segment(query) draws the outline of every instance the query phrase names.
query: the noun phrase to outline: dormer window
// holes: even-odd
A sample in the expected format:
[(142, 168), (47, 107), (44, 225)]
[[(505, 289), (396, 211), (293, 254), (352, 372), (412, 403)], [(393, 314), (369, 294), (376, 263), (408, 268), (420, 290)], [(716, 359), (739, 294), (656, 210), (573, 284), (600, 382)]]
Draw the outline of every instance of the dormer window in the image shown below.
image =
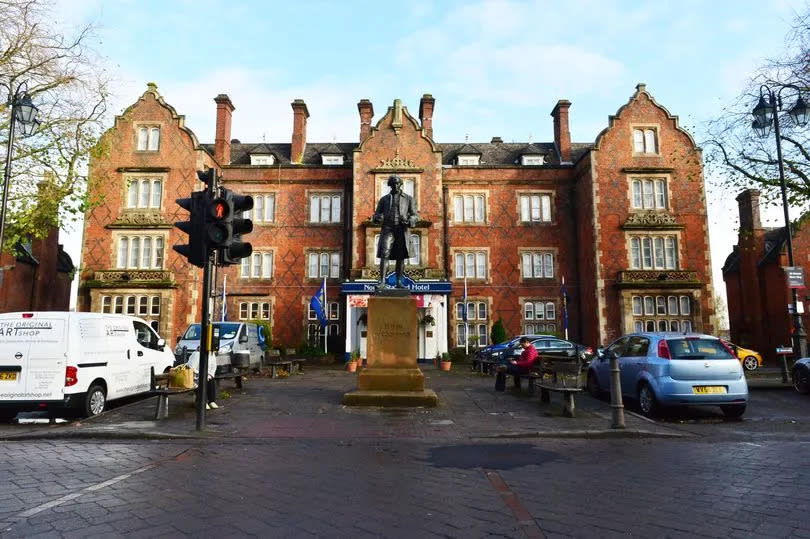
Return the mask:
[(270, 154), (250, 154), (250, 165), (262, 166), (273, 165), (275, 161), (274, 155)]
[(545, 161), (545, 156), (541, 155), (521, 155), (521, 165), (526, 166), (536, 166), (543, 165)]
[(322, 165), (344, 165), (344, 159), (343, 155), (322, 155)]
[(458, 155), (457, 162), (458, 166), (476, 166), (480, 164), (480, 155)]

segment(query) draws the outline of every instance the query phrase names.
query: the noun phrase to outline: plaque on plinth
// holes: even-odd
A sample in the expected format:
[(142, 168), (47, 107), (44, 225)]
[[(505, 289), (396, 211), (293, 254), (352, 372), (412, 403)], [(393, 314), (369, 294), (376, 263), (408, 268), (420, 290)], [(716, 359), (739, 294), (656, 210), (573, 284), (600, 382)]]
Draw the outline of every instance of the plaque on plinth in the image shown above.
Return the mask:
[(374, 406), (437, 406), (438, 398), (435, 392), (424, 387), (424, 376), (417, 364), (417, 309), (416, 300), (409, 296), (390, 296), (383, 294), (370, 297), (368, 301), (367, 356), (367, 366), (359, 370), (357, 377), (357, 389), (344, 394), (343, 402), (347, 405)]

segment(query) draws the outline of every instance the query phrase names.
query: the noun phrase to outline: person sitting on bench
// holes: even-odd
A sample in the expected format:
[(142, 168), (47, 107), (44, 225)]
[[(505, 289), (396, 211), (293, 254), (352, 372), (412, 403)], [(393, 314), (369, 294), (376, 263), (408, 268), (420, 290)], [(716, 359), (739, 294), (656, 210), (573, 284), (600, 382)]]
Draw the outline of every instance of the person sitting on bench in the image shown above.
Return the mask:
[(530, 373), (539, 356), (536, 349), (527, 337), (520, 338), (519, 344), (523, 349), (519, 360), (511, 360), (505, 365), (507, 374), (517, 375)]
[[(219, 408), (216, 402), (217, 392), (217, 382), (214, 377), (217, 367), (215, 354), (210, 354), (208, 362), (208, 371), (206, 391), (206, 400), (208, 401), (205, 406), (206, 410), (215, 409)], [(195, 382), (199, 383), (199, 359), (200, 355), (198, 350), (191, 354), (187, 363), (188, 366), (193, 369), (195, 377)]]

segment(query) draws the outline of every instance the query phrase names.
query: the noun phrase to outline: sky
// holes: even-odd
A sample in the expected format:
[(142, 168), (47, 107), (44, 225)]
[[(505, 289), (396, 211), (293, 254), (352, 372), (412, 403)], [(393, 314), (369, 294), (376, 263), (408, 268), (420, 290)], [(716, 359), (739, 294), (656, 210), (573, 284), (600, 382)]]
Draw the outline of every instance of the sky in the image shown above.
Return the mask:
[[(375, 122), (398, 97), (415, 117), (423, 93), (435, 96), (434, 137), (438, 142), (488, 142), (494, 135), (509, 141), (551, 142), (553, 138), (551, 111), (559, 99), (570, 99), (570, 128), (573, 142), (593, 142), (608, 120), (630, 98), (639, 82), (700, 142), (704, 125), (738, 94), (747, 79), (765, 59), (779, 56), (794, 15), (809, 8), (808, 0), (711, 0), (585, 1), (414, 0), (407, 2), (370, 1), (108, 0), (55, 0), (56, 17), (65, 29), (92, 22), (96, 27), (93, 45), (113, 80), (114, 112), (119, 114), (145, 91), (147, 82), (156, 82), (159, 92), (186, 120), (201, 142), (214, 142), (215, 95), (226, 92), (235, 106), (231, 136), (245, 142), (290, 142), (292, 127), (291, 101), (304, 98), (310, 113), (307, 128), (308, 141), (356, 142), (359, 134), (358, 100), (368, 98), (375, 106)], [(716, 178), (706, 178), (715, 290), (725, 295), (720, 267), (736, 240), (737, 205), (733, 195), (716, 186)], [(76, 263), (80, 260), (81, 227), (68, 231), (64, 244)], [(765, 226), (782, 226), (780, 208), (764, 209)]]

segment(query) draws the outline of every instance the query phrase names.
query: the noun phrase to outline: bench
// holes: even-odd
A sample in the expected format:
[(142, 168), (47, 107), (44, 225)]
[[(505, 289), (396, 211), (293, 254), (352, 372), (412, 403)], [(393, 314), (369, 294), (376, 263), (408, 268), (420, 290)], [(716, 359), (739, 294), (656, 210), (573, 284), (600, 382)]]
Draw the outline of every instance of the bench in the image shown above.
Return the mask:
[(498, 362), (489, 359), (477, 358), (473, 358), (472, 365), (472, 369), (482, 374), (492, 374), (498, 364)]
[[(176, 388), (168, 387), (169, 373), (153, 374), (152, 377), (150, 394), (154, 395), (158, 397), (155, 413), (155, 420), (164, 419), (168, 417), (168, 402), (170, 396), (178, 395), (191, 392), (196, 392), (197, 387), (187, 388)], [(238, 389), (243, 389), (243, 374), (239, 372), (226, 372), (218, 373), (214, 376), (214, 380), (232, 379)]]
[(299, 373), (303, 372), (303, 364), (307, 359), (298, 355), (295, 349), (289, 348), (285, 350), (286, 355), (285, 360), (293, 362), (291, 374), (295, 373)]
[[(528, 381), (527, 394), (532, 395), (536, 392), (536, 388), (540, 388), (540, 403), (550, 403), (550, 392), (562, 393), (564, 400), (563, 413), (564, 417), (575, 417), (576, 410), (574, 396), (583, 391), (583, 369), (584, 365), (577, 357), (573, 357), (568, 360), (542, 360), (539, 366), (530, 373), (520, 374), (512, 374), (515, 388), (521, 389), (523, 379)], [(497, 369), (495, 384), (495, 391), (506, 391), (506, 379), (508, 375), (505, 367)]]

